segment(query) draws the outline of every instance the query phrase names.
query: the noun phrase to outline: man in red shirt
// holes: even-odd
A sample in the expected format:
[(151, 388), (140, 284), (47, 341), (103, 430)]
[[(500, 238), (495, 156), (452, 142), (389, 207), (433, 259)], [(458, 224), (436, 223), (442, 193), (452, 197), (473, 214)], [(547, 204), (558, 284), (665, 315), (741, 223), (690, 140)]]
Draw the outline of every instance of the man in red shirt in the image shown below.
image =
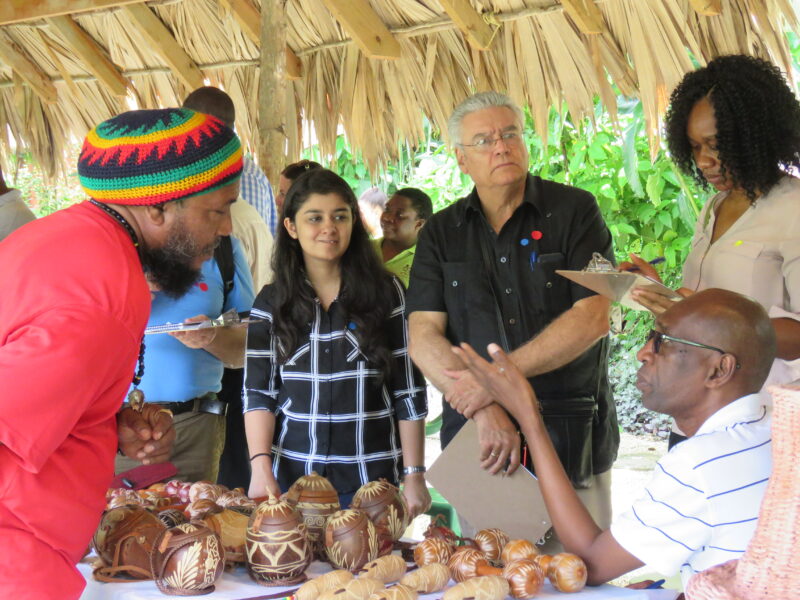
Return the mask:
[(242, 160), (241, 145), (236, 135), (216, 118), (184, 109), (130, 111), (100, 124), (87, 135), (79, 161), (80, 182), (91, 200), (51, 215), (13, 233), (0, 246), (0, 416), (0, 598), (73, 599), (79, 596), (85, 584), (75, 565), (86, 550), (103, 509), (117, 449), (146, 463), (167, 460), (174, 436), (170, 414), (146, 404), (142, 413), (120, 408), (143, 355), (142, 339), (151, 303), (149, 286), (179, 297), (196, 281), (202, 263), (211, 257), (219, 236), (231, 234), (230, 205), (237, 199)]

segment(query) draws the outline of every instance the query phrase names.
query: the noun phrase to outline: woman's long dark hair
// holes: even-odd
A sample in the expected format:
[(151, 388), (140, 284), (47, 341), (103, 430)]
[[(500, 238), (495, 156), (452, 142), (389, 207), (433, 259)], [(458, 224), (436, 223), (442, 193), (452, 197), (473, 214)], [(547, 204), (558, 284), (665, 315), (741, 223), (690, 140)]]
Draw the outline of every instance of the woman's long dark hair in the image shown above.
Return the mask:
[[(357, 199), (348, 184), (339, 176), (327, 169), (313, 169), (299, 176), (290, 187), (284, 203), (284, 217), (294, 221), (299, 210), (312, 194), (338, 194), (350, 208), (353, 224), (350, 242), (341, 259), (341, 281), (338, 299), (348, 320), (356, 324), (353, 333), (358, 340), (362, 351), (388, 377), (391, 353), (388, 343), (386, 321), (393, 307), (394, 297), (392, 277), (383, 267), (360, 218)], [(282, 364), (294, 353), (306, 336), (314, 314), (316, 293), (307, 279), (302, 249), (298, 240), (292, 238), (282, 223), (278, 229), (272, 263), (274, 274), (274, 331), (279, 343), (278, 359)]]
[(682, 171), (693, 176), (705, 188), (708, 184), (695, 163), (687, 133), (689, 114), (696, 103), (702, 98), (708, 96), (714, 109), (717, 126), (717, 143), (719, 160), (724, 171), (736, 187), (743, 188), (752, 202), (759, 193), (767, 193), (789, 170), (800, 168), (800, 104), (778, 68), (765, 60), (743, 55), (730, 55), (713, 59), (707, 66), (686, 74), (671, 96), (670, 107), (665, 120), (667, 142), (673, 159)]

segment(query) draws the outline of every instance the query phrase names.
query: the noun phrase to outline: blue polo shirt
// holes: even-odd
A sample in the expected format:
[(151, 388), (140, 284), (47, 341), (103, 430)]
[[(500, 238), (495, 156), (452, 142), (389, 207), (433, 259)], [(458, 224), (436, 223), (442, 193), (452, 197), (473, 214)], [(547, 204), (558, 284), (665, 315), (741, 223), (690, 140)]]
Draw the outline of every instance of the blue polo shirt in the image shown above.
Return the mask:
[[(210, 392), (220, 392), (224, 367), (221, 361), (203, 349), (191, 349), (168, 334), (153, 334), (145, 336), (145, 372), (140, 385), (147, 402), (183, 402)], [(237, 312), (250, 311), (254, 298), (252, 279), (247, 261), (239, 241), (232, 237), (233, 252), (235, 267), (234, 285), (228, 296), (227, 303), (223, 306), (223, 286), (222, 275), (214, 258), (203, 263), (201, 279), (183, 296), (176, 300), (158, 291), (154, 297), (148, 326), (182, 322), (187, 318), (203, 314), (213, 319), (231, 308), (235, 308)]]

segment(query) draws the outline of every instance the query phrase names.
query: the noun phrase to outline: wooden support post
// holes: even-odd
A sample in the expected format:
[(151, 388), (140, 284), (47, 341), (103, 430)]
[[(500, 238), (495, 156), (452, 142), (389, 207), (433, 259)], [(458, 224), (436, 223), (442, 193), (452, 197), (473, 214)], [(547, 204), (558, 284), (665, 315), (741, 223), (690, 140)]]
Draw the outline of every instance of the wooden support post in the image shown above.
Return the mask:
[(603, 32), (605, 28), (604, 21), (601, 13), (594, 0), (561, 0), (564, 9), (584, 34), (599, 34)]
[(700, 14), (706, 16), (719, 16), (722, 12), (722, 4), (721, 0), (690, 0), (690, 3), (693, 9)]
[(492, 29), (483, 18), (472, 6), (468, 0), (438, 0), (445, 11), (466, 37), (471, 46), (480, 50), (488, 50), (493, 40), (494, 35)]
[(350, 35), (365, 55), (371, 58), (377, 58), (392, 59), (399, 58), (401, 50), (399, 43), (376, 13), (367, 0), (322, 0), (334, 17)]
[(0, 59), (12, 68), (13, 72), (28, 84), (41, 99), (44, 103), (53, 104), (58, 100), (57, 90), (46, 74), (42, 72), (34, 62), (23, 53), (4, 31), (0, 31)]
[(147, 6), (143, 4), (134, 4), (123, 7), (123, 10), (131, 19), (145, 38), (151, 44), (151, 49), (159, 55), (171, 69), (177, 78), (191, 91), (204, 85), (204, 78), (202, 73), (191, 58), (175, 39), (173, 35), (156, 14)]
[(88, 70), (107, 86), (114, 96), (126, 96), (128, 88), (128, 82), (121, 74), (117, 67), (109, 59), (102, 48), (68, 15), (51, 17), (47, 19), (48, 24), (60, 33), (74, 53), (82, 59)]
[(260, 166), (273, 186), (277, 186), (280, 172), (283, 168), (285, 158), (286, 130), (285, 116), (286, 80), (286, 21), (285, 8), (286, 0), (263, 0), (261, 15), (260, 67), (258, 99), (258, 128), (259, 136), (258, 157)]
[[(252, 0), (220, 0), (222, 5), (230, 11), (247, 37), (256, 44), (260, 44), (260, 38), (261, 16), (259, 10), (252, 2)], [(302, 77), (302, 63), (289, 46), (287, 45), (285, 50), (287, 55), (286, 72), (287, 79), (298, 79)]]

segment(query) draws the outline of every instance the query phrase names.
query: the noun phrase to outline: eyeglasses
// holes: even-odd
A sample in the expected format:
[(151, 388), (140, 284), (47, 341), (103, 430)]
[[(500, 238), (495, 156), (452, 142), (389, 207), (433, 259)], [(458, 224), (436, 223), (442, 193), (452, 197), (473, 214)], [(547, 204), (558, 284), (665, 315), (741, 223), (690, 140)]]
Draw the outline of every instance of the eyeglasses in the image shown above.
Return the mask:
[[(717, 347), (672, 336), (651, 328), (646, 341), (653, 341), (653, 353), (658, 354), (664, 340), (700, 348), (712, 350), (724, 355), (725, 354), (731, 354)], [(737, 370), (741, 366), (737, 359), (736, 366)]]
[(494, 148), (497, 142), (502, 140), (505, 144), (512, 145), (516, 145), (520, 144), (522, 140), (521, 135), (517, 132), (505, 132), (496, 137), (490, 137), (488, 136), (476, 138), (474, 143), (470, 144), (458, 144), (462, 147), (467, 147), (474, 148), (480, 152), (489, 152)]

